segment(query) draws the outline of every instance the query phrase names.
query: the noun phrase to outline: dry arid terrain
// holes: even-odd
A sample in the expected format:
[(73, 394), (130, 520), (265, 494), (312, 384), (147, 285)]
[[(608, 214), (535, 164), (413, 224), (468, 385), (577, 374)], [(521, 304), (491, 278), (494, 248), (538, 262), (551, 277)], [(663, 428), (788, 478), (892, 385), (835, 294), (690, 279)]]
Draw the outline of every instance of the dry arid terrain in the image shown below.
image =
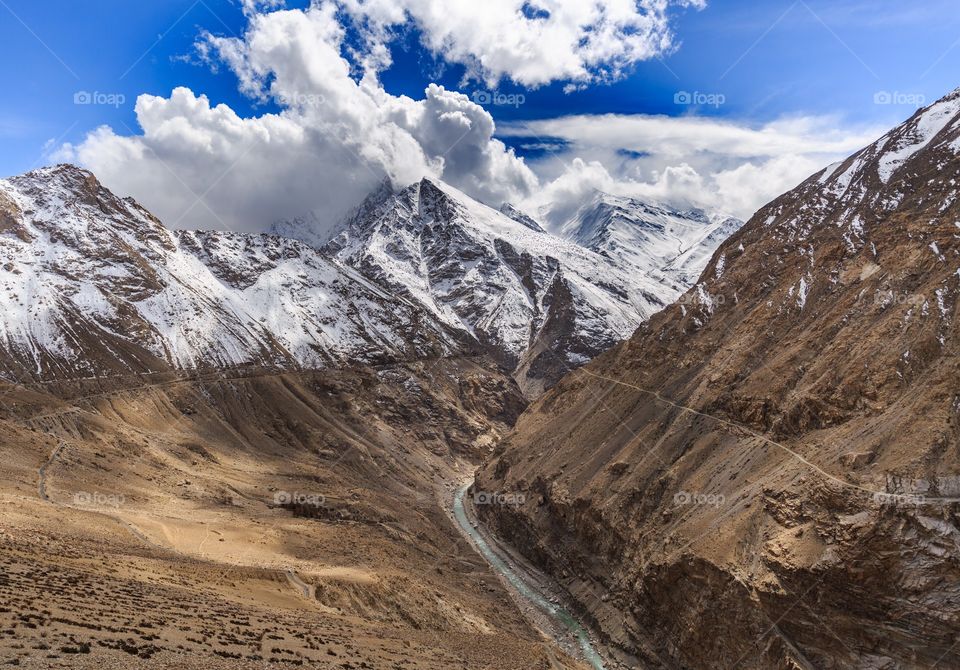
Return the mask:
[(960, 360), (960, 269), (960, 210), (956, 201), (960, 168), (960, 94), (958, 90), (857, 154), (826, 169), (762, 209), (717, 251), (697, 285), (677, 303), (647, 321), (632, 338), (570, 375), (529, 409), (478, 479), (480, 489), (524, 495), (525, 505), (482, 507), (483, 518), (574, 594), (583, 615), (594, 622), (628, 665), (674, 668), (960, 668)]
[(0, 670), (960, 670), (960, 87), (960, 0), (99, 0), (92, 2), (0, 0), (0, 260)]
[(461, 537), (443, 507), (453, 483), (486, 455), (524, 406), (513, 382), (470, 358), (336, 372), (292, 373), (252, 370), (184, 375), (166, 373), (3, 387), (0, 406), (0, 664), (30, 668), (76, 667), (237, 668), (578, 668), (526, 623), (486, 564)]

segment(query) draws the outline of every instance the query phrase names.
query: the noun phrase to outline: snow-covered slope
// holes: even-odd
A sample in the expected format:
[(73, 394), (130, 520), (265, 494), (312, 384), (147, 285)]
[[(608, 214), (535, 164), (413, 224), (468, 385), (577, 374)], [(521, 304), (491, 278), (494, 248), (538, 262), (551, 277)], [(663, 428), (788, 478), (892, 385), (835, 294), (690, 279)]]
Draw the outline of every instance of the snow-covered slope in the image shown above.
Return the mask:
[(420, 309), (302, 243), (273, 236), (215, 232), (172, 232), (132, 200), (121, 200), (102, 187), (92, 174), (71, 166), (59, 166), (0, 181), (0, 342), (5, 366), (17, 376), (43, 377), (100, 373), (107, 370), (214, 367), (248, 364), (318, 367), (346, 361), (372, 362), (442, 353), (457, 346), (457, 336)]
[(529, 215), (518, 209), (513, 205), (509, 203), (504, 203), (501, 207), (499, 211), (506, 216), (532, 230), (539, 232), (544, 232), (543, 226)]
[[(508, 205), (498, 212), (445, 184), (425, 179), (388, 198), (378, 191), (325, 247), (327, 252), (389, 289), (408, 295), (450, 326), (468, 332), (517, 369), (519, 382), (533, 393), (627, 336), (645, 319), (675, 299), (693, 282), (680, 270), (673, 272), (667, 266), (717, 229), (712, 223), (681, 221), (679, 215), (649, 224), (655, 230), (641, 235), (613, 217), (593, 239), (586, 239), (586, 229), (565, 239), (545, 232), (534, 220)], [(657, 248), (644, 247), (647, 237)], [(628, 238), (629, 254), (620, 241)], [(683, 227), (684, 236), (674, 232)]]
[(0, 364), (17, 377), (45, 378), (130, 370), (220, 368), (247, 364), (304, 367), (406, 359), (482, 349), (516, 372), (518, 380), (532, 395), (630, 334), (645, 319), (677, 297), (689, 284), (683, 275), (696, 245), (675, 244), (671, 252), (641, 248), (644, 241), (664, 245), (681, 223), (670, 221), (661, 237), (633, 235), (628, 253), (624, 252), (626, 223), (614, 216), (589, 240), (582, 233), (565, 240), (544, 231), (536, 221), (510, 206), (496, 212), (449, 186), (425, 180), (396, 193), (386, 183), (372, 194), (332, 238), (305, 220), (276, 227), (274, 231), (301, 238), (221, 232), (170, 231), (134, 201), (116, 198), (87, 171), (59, 165), (0, 182)]
[(625, 271), (649, 276), (662, 285), (661, 295), (667, 305), (694, 283), (719, 245), (743, 225), (742, 221), (722, 214), (708, 213), (698, 209), (680, 210), (663, 205), (629, 198), (614, 196), (597, 191), (558, 231), (560, 235), (608, 258)]
[(875, 220), (899, 209), (908, 201), (917, 197), (912, 179), (921, 179), (925, 189), (938, 189), (938, 196), (942, 197), (941, 211), (945, 212), (958, 198), (957, 185), (954, 179), (945, 179), (942, 173), (960, 153), (960, 88), (931, 106), (920, 110), (908, 120), (856, 154), (825, 169), (803, 184), (799, 190), (807, 197), (795, 216), (783, 217), (786, 206), (778, 201), (764, 209), (767, 226), (791, 241), (808, 239), (820, 218), (839, 215), (837, 226), (843, 230), (844, 244), (851, 250), (859, 249), (868, 241), (867, 230)]
[[(650, 309), (639, 297), (634, 301), (626, 287), (614, 286), (610, 263), (592, 252), (521, 223), (479, 203), (447, 185), (425, 179), (405, 189), (364, 215), (353, 219), (326, 248), (334, 256), (381, 283), (408, 294), (446, 322), (474, 335), (478, 340), (499, 346), (518, 361), (539, 333), (563, 287), (569, 290), (580, 329), (605, 345), (630, 333)], [(566, 352), (571, 362), (579, 362), (578, 352)]]

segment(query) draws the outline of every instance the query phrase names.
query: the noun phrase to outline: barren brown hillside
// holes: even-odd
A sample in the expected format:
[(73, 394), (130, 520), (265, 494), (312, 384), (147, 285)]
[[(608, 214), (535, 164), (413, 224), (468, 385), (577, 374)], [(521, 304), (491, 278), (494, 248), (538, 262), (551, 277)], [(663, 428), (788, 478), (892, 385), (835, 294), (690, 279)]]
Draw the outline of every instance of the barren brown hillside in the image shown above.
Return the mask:
[(960, 268), (960, 90), (842, 163), (832, 166), (767, 206), (718, 250), (698, 283), (681, 301), (648, 321), (633, 338), (572, 375), (529, 409), (478, 480), (484, 490), (526, 493), (526, 505), (484, 508), (487, 520), (565, 584), (631, 666), (681, 668), (872, 668), (957, 667), (960, 663), (960, 572), (957, 561), (960, 538), (960, 374), (957, 303)]
[(447, 483), (487, 451), (523, 406), (513, 382), (468, 358), (324, 373), (279, 374), (267, 370), (179, 375), (158, 375), (3, 387), (0, 450), (0, 663), (28, 667), (285, 668), (576, 668), (525, 622), (484, 562), (467, 545), (443, 511)]

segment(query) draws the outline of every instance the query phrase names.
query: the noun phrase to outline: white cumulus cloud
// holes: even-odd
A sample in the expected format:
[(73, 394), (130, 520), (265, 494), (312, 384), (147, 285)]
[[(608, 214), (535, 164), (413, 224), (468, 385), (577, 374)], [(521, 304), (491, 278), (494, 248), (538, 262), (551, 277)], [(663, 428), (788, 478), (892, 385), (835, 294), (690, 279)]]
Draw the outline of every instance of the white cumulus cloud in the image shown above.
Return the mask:
[(202, 37), (201, 54), (235, 72), (243, 92), (255, 99), (277, 101), (282, 111), (244, 119), (226, 105), (214, 105), (204, 96), (179, 87), (167, 98), (142, 94), (135, 107), (141, 134), (122, 134), (104, 126), (76, 146), (65, 146), (57, 157), (86, 164), (112, 189), (134, 196), (174, 227), (256, 230), (319, 208), (318, 219), (332, 225), (386, 176), (402, 185), (429, 175), (440, 178), (492, 204), (525, 198), (538, 184), (535, 174), (494, 136), (495, 126), (489, 113), (463, 95), (431, 84), (419, 100), (387, 93), (373, 71), (354, 79), (343, 42), (344, 30), (332, 5), (323, 3), (307, 9), (251, 14), (248, 32), (241, 38)]
[(424, 47), (447, 60), (467, 67), (467, 76), (494, 85), (503, 77), (522, 85), (534, 87), (556, 81), (572, 82), (576, 85), (617, 79), (637, 62), (669, 52), (676, 45), (669, 15), (670, 5), (703, 8), (706, 0), (485, 0), (340, 0), (339, 5), (362, 26), (369, 44), (383, 46), (396, 28), (411, 22), (419, 29)]
[[(400, 187), (426, 176), (436, 177), (495, 207), (508, 200), (535, 213), (550, 203), (553, 220), (596, 190), (720, 210), (743, 217), (825, 165), (870, 142), (880, 129), (848, 132), (834, 119), (803, 117), (757, 125), (697, 117), (629, 115), (570, 116), (496, 126), (489, 112), (465, 95), (431, 83), (419, 99), (388, 93), (379, 76), (390, 61), (389, 45), (405, 27), (415, 26), (426, 47), (450, 62), (464, 64), (469, 76), (492, 82), (504, 77), (530, 87), (559, 80), (576, 87), (619, 77), (633, 62), (668, 51), (674, 43), (668, 18), (671, 5), (703, 6), (702, 0), (487, 0), (315, 0), (307, 10), (285, 10), (282, 0), (242, 0), (249, 25), (242, 37), (199, 36), (198, 49), (209, 64), (235, 74), (241, 91), (255, 101), (273, 101), (279, 111), (246, 118), (188, 88), (177, 88), (167, 97), (141, 95), (135, 107), (140, 130), (99, 128), (78, 145), (62, 147), (56, 158), (83, 163), (118, 193), (134, 196), (172, 227), (262, 230), (276, 221), (314, 213), (310, 219), (331, 226), (387, 176)], [(542, 157), (524, 161), (497, 137), (543, 148)]]
[(799, 117), (758, 124), (700, 117), (676, 117), (641, 115), (582, 115), (501, 125), (498, 134), (543, 150), (541, 157), (531, 163), (545, 185), (520, 204), (532, 212), (551, 205), (551, 223), (558, 224), (577, 198), (597, 189), (618, 195), (651, 199), (678, 206), (718, 210), (746, 219), (760, 207), (795, 186), (816, 171), (872, 142), (884, 130), (878, 127), (850, 129), (833, 117)]

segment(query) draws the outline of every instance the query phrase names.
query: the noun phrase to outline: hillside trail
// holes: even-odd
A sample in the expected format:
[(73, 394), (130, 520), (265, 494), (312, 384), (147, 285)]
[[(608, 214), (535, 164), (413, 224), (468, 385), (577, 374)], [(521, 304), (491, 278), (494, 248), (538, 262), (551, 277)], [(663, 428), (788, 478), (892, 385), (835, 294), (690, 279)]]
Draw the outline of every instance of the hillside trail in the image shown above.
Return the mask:
[[(868, 495), (875, 499), (896, 499), (897, 495), (883, 491), (879, 491), (849, 482), (825, 470), (789, 447), (766, 436), (742, 424), (686, 406), (662, 395), (657, 391), (595, 373), (583, 368), (578, 371), (588, 376), (638, 391), (651, 396), (656, 400), (680, 410), (694, 415), (709, 419), (733, 429), (742, 431), (767, 444), (781, 450), (813, 471), (828, 480), (842, 487)], [(933, 503), (951, 503), (960, 501), (960, 497), (928, 497), (924, 496), (922, 501)]]

